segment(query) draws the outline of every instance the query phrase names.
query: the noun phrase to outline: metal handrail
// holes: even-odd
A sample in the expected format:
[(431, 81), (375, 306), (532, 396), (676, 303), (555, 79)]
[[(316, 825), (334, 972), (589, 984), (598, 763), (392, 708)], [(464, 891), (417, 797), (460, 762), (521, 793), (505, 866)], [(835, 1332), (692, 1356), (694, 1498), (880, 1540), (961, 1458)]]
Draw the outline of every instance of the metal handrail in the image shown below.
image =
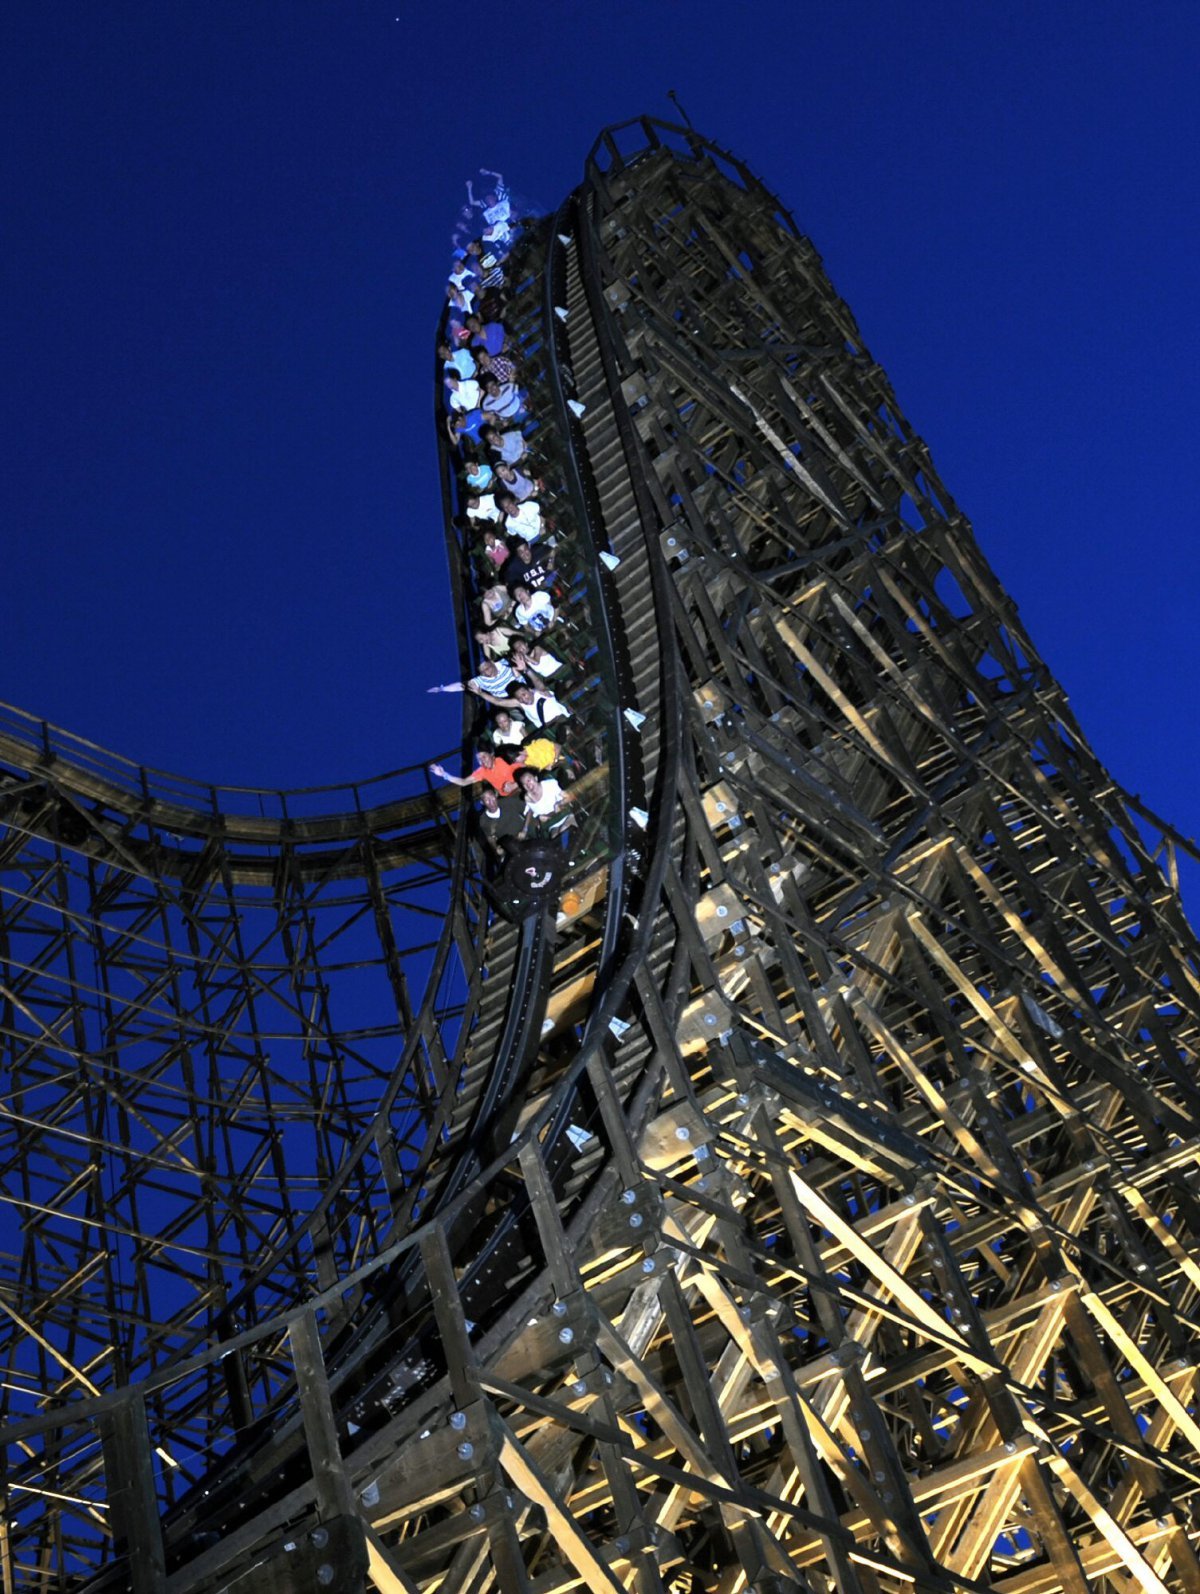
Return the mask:
[(289, 809), (298, 799), (346, 793), (345, 813), (360, 812), (364, 805), (359, 794), (370, 792), (369, 808), (383, 806), (377, 788), (402, 780), (408, 788), (425, 767), (414, 763), (358, 779), (311, 786), (284, 787), (248, 786), (209, 782), (139, 763), (13, 705), (0, 702), (0, 756), (31, 774), (44, 773), (53, 765), (57, 779), (63, 779), (63, 765), (79, 774), (81, 785), (101, 784), (111, 789), (113, 806), (119, 806), (122, 797), (141, 808), (149, 801), (195, 811), (197, 819), (228, 811), (233, 805), (221, 799), (252, 798), (261, 805), (276, 805), (280, 821), (302, 818)]

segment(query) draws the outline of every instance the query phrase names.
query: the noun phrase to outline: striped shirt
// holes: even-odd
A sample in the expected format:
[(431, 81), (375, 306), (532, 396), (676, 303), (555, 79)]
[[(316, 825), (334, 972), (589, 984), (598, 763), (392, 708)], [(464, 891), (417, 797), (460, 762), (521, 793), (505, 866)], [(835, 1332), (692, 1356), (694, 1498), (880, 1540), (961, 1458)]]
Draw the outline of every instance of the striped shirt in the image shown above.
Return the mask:
[(471, 678), (469, 685), (487, 694), (500, 697), (507, 696), (512, 685), (516, 678), (515, 673), (509, 664), (502, 659), (496, 662), (496, 673), (490, 676), (478, 675)]
[(500, 383), (499, 392), (484, 396), (481, 406), (485, 414), (504, 420), (512, 419), (522, 414), (523, 410), (521, 394), (513, 382)]

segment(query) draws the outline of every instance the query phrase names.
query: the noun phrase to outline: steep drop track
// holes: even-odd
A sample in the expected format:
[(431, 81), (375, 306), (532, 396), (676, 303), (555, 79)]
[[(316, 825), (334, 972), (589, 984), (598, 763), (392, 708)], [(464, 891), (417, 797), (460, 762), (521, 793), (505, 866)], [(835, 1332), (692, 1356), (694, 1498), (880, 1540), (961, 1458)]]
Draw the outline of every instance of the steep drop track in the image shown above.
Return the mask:
[[(644, 120), (602, 134), (577, 192), (513, 252), (511, 321), (561, 543), (574, 664), (572, 733), (589, 746), (562, 898), (514, 923), (491, 912), (471, 833), (414, 770), (343, 795), (222, 793), (170, 781), (13, 718), (3, 727), (5, 1066), (0, 1188), (22, 1226), (0, 1280), (8, 1331), (0, 1591), (101, 1587), (153, 1594), (377, 1589), (382, 1594), (557, 1594), (580, 1588), (659, 1594), (952, 1594), (1198, 1590), (1200, 1291), (1200, 956), (1175, 892), (1176, 833), (1130, 802), (1098, 763), (807, 240), (747, 167), (689, 130)], [(463, 673), (475, 662), (453, 462), (442, 459)]]

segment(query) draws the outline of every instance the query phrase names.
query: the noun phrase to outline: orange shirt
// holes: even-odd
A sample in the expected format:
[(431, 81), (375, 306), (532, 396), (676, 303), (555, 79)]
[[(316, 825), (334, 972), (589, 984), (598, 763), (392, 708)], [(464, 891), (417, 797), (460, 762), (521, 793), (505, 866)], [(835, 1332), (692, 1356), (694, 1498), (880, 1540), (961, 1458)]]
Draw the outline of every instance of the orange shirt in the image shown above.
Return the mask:
[(506, 790), (511, 792), (515, 787), (515, 766), (496, 756), (490, 769), (481, 765), (477, 766), (469, 778), (473, 782), (484, 782), (492, 786), (499, 794), (504, 795)]

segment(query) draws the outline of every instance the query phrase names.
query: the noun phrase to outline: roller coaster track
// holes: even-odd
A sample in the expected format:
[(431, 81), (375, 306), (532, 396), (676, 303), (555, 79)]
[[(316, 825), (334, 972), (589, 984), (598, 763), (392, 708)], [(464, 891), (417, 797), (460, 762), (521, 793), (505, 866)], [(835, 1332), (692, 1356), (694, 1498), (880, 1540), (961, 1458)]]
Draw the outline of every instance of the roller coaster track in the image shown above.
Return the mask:
[[(0, 1141), (0, 1191), (24, 1226), (0, 1276), (0, 1306), (9, 1316), (0, 1594), (33, 1587), (180, 1594), (373, 1587), (385, 1594), (634, 1589), (651, 1594), (972, 1589), (1200, 1588), (1192, 1509), (1200, 1494), (1200, 1435), (1192, 1410), (1200, 1333), (1196, 948), (1172, 889), (1179, 835), (1125, 795), (1098, 764), (806, 240), (742, 163), (691, 131), (643, 120), (600, 136), (579, 189), (513, 251), (509, 312), (558, 529), (575, 661), (572, 734), (589, 752), (576, 843), (558, 895), (514, 920), (491, 910), (484, 861), (454, 802), (413, 769), (343, 793), (224, 793), (136, 768), (12, 713), (0, 725), (2, 843), (13, 882), (1, 922), (10, 1139)], [(442, 449), (451, 584), (464, 676), (476, 663), (455, 461)], [(356, 980), (349, 1020), (336, 1007), (345, 970)], [(303, 1136), (315, 1176), (293, 1174)]]
[[(628, 838), (634, 796), (645, 802), (659, 762), (662, 660), (642, 524), (629, 474), (615, 468), (622, 439), (611, 407), (602, 404), (604, 374), (599, 339), (586, 310), (578, 247), (560, 241), (577, 222), (573, 206), (564, 206), (555, 219), (542, 305), (551, 389), (559, 413), (566, 416), (568, 396), (584, 396), (583, 438), (566, 437), (567, 484), (588, 558), (588, 581), (608, 678), (617, 683), (621, 701), (608, 701), (604, 731), (611, 835)], [(516, 925), (494, 916), (486, 931), (480, 962), (488, 971), (458, 1090), (444, 1109), (440, 1135), (429, 1137), (430, 1156), (415, 1176), (425, 1216), (445, 1216), (463, 1308), (473, 1318), (495, 1314), (497, 1283), (530, 1280), (534, 1264), (522, 1250), (520, 1229), (528, 1201), (512, 1203), (486, 1223), (478, 1209), (488, 1155), (502, 1155), (517, 1120), (512, 1104), (542, 1045), (553, 971), (553, 926), (545, 910), (537, 907)], [(607, 998), (584, 1024), (579, 1060), (548, 1094), (543, 1152), (550, 1186), (567, 1224), (584, 1196), (600, 1194), (594, 1158), (575, 1148), (567, 1133), (580, 1112), (581, 1065), (600, 1047), (613, 1011), (626, 1000), (633, 977), (645, 963), (661, 975), (661, 960), (650, 959), (651, 937), (628, 934), (636, 883), (623, 844), (608, 857), (602, 928), (589, 954), (595, 981), (607, 975)], [(344, 1329), (345, 1349), (327, 1356), (342, 1423), (368, 1430), (381, 1413), (437, 1383), (438, 1367), (432, 1309), (407, 1293), (424, 1287), (418, 1260), (410, 1257), (390, 1286)], [(261, 1513), (307, 1456), (300, 1422), (263, 1420), (261, 1441), (240, 1447), (223, 1470), (204, 1479), (199, 1502), (185, 1502), (167, 1537), (204, 1535), (216, 1512), (224, 1539), (232, 1522), (219, 1516), (221, 1502), (236, 1517)], [(614, 1081), (626, 1090), (645, 1072), (645, 1043), (614, 1063)], [(654, 719), (631, 760), (625, 707)], [(554, 299), (563, 289), (575, 322), (570, 338), (554, 314)], [(602, 547), (619, 555), (611, 597), (605, 592), (607, 572), (595, 555)], [(517, 1303), (521, 1310), (545, 1288), (536, 1275)], [(404, 1338), (394, 1343), (394, 1318), (405, 1321)], [(602, 485), (598, 490), (589, 460), (598, 461)]]
[[(565, 437), (566, 481), (583, 547), (590, 549), (587, 577), (604, 674), (621, 699), (609, 698), (604, 729), (609, 834), (621, 839), (607, 857), (602, 925), (590, 951), (591, 979), (610, 978), (609, 1000), (592, 1015), (583, 1040), (594, 1049), (624, 995), (641, 954), (624, 951), (633, 899), (625, 845), (634, 798), (647, 802), (645, 771), (654, 769), (658, 746), (660, 656), (632, 488), (627, 480), (615, 491), (610, 452), (620, 444), (611, 410), (598, 427), (599, 404), (587, 422), (588, 444), (604, 468), (603, 489), (598, 493), (581, 437)], [(468, 1237), (459, 1260), (464, 1302), (491, 1284), (500, 1268), (509, 1280), (529, 1274), (529, 1259), (519, 1255), (519, 1211), (510, 1207), (479, 1237), (473, 1230), (473, 1187), (480, 1187), (487, 1146), (498, 1152), (514, 1121), (509, 1102), (531, 1067), (542, 1040), (553, 966), (553, 925), (540, 908), (515, 925), (494, 915), (485, 926), (477, 956), (482, 971), (475, 1018), (457, 1084), (446, 1093), (409, 1186), (425, 1214), (449, 1212)], [(167, 1545), (203, 1543), (217, 1521), (223, 1538), (233, 1524), (220, 1513), (253, 1514), (285, 1482), (304, 1451), (304, 1433), (287, 1412), (296, 1395), (284, 1387), (227, 1459), (209, 1473), (167, 1520)], [(345, 1322), (329, 1365), (337, 1372), (344, 1421), (359, 1429), (397, 1379), (397, 1368), (426, 1367), (411, 1387), (429, 1383), (437, 1359), (427, 1360), (429, 1330), (417, 1330), (386, 1349), (390, 1322), (421, 1269), (411, 1256), (394, 1281)], [(579, 313), (583, 295), (578, 249), (558, 239), (575, 222), (571, 204), (556, 217), (540, 308), (550, 390), (559, 413), (565, 417), (567, 393), (592, 390), (601, 376), (597, 335), (584, 339), (585, 316), (578, 313), (570, 341), (553, 308), (561, 296)], [(301, 878), (328, 878), (351, 866), (314, 848), (354, 833), (347, 815), (331, 815), (279, 824), (233, 816), (205, 826), (194, 809), (155, 798), (143, 807), (143, 820), (170, 833), (198, 837), (215, 827), (227, 851), (241, 842), (268, 849), (286, 837), (306, 848)], [(444, 850), (446, 799), (427, 794), (382, 806), (361, 820), (368, 834), (403, 826), (405, 841), (378, 849), (382, 866)], [(579, 1067), (555, 1089), (547, 1127), (547, 1162), (567, 1213), (595, 1183), (594, 1159), (574, 1148), (567, 1134), (578, 1109)], [(259, 1266), (227, 1310), (233, 1317), (259, 1281), (279, 1265), (280, 1253), (312, 1238), (370, 1148), (393, 1105), (389, 1095), (304, 1222)], [(114, 813), (128, 802), (120, 787), (70, 764), (58, 763), (57, 785)], [(203, 866), (189, 850), (156, 848), (154, 868), (186, 880)], [(274, 860), (232, 853), (232, 876), (240, 884), (271, 879)], [(624, 707), (655, 715), (654, 729), (640, 743), (630, 768)], [(601, 547), (619, 552), (622, 561), (614, 583), (595, 555)], [(3, 750), (37, 775), (25, 745), (11, 738)], [(645, 1057), (627, 1058), (617, 1076), (625, 1082), (638, 1078)], [(466, 871), (466, 831), (458, 828), (456, 874)], [(96, 1587), (121, 1583), (120, 1564), (101, 1574)], [(437, 957), (443, 963), (449, 940), (449, 921)], [(404, 1078), (411, 1065), (402, 1059), (396, 1078)], [(620, 623), (628, 612), (638, 628)]]

